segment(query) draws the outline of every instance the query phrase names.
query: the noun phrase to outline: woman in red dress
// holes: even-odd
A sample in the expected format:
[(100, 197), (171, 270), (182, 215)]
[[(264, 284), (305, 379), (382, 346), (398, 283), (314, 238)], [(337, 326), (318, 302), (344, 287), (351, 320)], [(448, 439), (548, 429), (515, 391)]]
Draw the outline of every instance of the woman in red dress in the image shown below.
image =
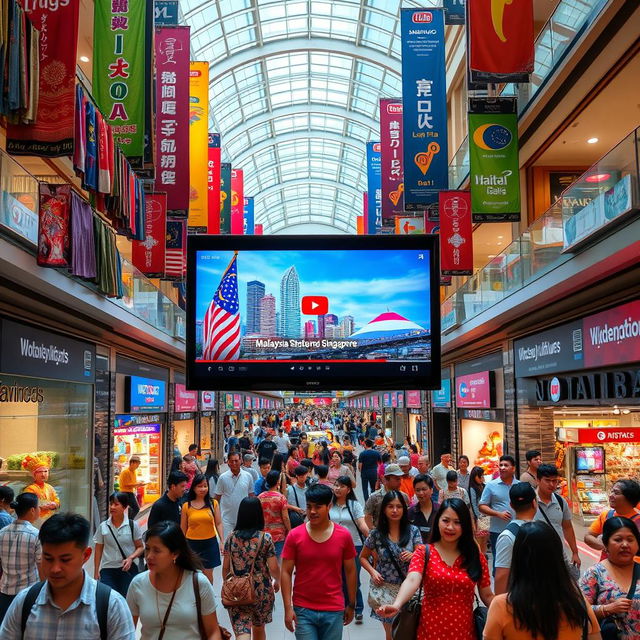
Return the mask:
[[(463, 501), (457, 498), (444, 500), (438, 511), (433, 527), (427, 567), (424, 575), (422, 608), (417, 640), (440, 640), (444, 638), (459, 640), (483, 640), (476, 637), (473, 620), (474, 594), (477, 585), (481, 600), (488, 606), (494, 596), (490, 586), (490, 575), (486, 558), (480, 552), (474, 538), (469, 509)], [(393, 617), (418, 589), (423, 575), (425, 547), (420, 545), (416, 550), (411, 561), (408, 576), (404, 581), (394, 603), (380, 608), (376, 613), (385, 617)]]

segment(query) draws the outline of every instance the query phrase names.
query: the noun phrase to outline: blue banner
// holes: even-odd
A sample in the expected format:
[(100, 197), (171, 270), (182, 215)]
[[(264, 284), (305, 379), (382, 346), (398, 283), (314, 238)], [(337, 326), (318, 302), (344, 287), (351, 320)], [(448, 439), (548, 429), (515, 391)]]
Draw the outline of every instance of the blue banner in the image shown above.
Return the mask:
[(448, 25), (465, 25), (465, 0), (444, 0), (445, 24)]
[(243, 215), (244, 235), (253, 235), (255, 231), (254, 208), (254, 197), (245, 197), (244, 202)]
[(443, 9), (401, 9), (403, 122), (404, 191), (405, 211), (421, 211), (437, 204), (439, 191), (448, 189), (448, 157), (445, 54)]
[(382, 200), (381, 177), (381, 146), (380, 142), (367, 142), (367, 168), (368, 190), (368, 209), (367, 213), (368, 223), (367, 234), (375, 235), (382, 225)]

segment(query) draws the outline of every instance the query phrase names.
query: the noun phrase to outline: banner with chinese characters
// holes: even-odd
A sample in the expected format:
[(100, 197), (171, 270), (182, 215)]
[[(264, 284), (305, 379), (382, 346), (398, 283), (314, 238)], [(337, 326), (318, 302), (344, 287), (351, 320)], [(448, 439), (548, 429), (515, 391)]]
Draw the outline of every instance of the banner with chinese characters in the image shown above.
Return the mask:
[[(78, 29), (79, 19), (79, 2), (37, 2), (30, 0), (21, 3), (34, 28), (40, 32), (38, 61), (39, 69), (32, 86), (22, 89), (37, 92), (37, 111), (32, 116), (35, 120), (29, 124), (7, 124), (6, 151), (13, 155), (29, 155), (49, 157), (71, 156), (73, 152), (74, 139), (75, 78), (76, 74)], [(5, 40), (4, 45), (0, 44), (0, 74), (4, 76), (8, 44)], [(23, 77), (16, 68), (22, 62), (17, 55), (6, 61), (11, 70), (9, 76), (17, 75)], [(2, 0), (3, 9), (0, 13), (0, 32), (7, 28), (7, 13), (4, 14), (4, 26), (2, 13), (8, 11), (7, 2)], [(19, 47), (12, 47), (13, 51), (17, 53)], [(15, 43), (15, 33), (10, 36)], [(34, 75), (37, 70), (31, 69)]]
[(402, 141), (402, 99), (386, 99), (380, 99), (381, 168), (382, 208), (382, 221), (388, 220), (403, 214), (404, 208), (403, 185), (403, 171), (402, 162), (403, 158)]
[(473, 218), (473, 222), (500, 222), (520, 220), (520, 186), (516, 100), (512, 98), (499, 98), (495, 99), (471, 98), (469, 118), (469, 148), (471, 197)]
[(473, 275), (473, 259), (471, 201), (469, 191), (441, 191), (439, 195), (440, 227), (440, 260), (441, 272), (442, 276), (463, 275)]
[(220, 234), (220, 186), (221, 164), (221, 154), (220, 133), (208, 133), (208, 225), (207, 234)]
[(243, 214), (244, 224), (244, 235), (254, 235), (255, 226), (254, 213), (254, 197), (245, 197), (244, 200)]
[(130, 0), (103, 0), (94, 4), (93, 63), (93, 91), (97, 105), (113, 128), (114, 139), (120, 146), (127, 157), (138, 159), (136, 163), (141, 163), (144, 149), (145, 105), (145, 34), (146, 2)]
[(220, 187), (221, 191), (220, 198), (221, 205), (220, 214), (220, 234), (231, 234), (231, 164), (222, 162), (221, 165), (221, 172)]
[(190, 110), (189, 115), (190, 157), (189, 167), (190, 181), (190, 187), (188, 225), (189, 229), (198, 232), (206, 232), (208, 225), (208, 156), (209, 82), (209, 62), (190, 62)]
[(183, 169), (189, 165), (189, 63), (190, 27), (164, 27), (155, 30), (156, 70), (156, 172), (155, 189), (167, 194), (167, 211), (174, 216), (187, 216), (189, 208), (189, 173)]
[(367, 233), (371, 235), (376, 234), (377, 230), (382, 226), (381, 187), (380, 142), (368, 142), (366, 147), (367, 153), (367, 178), (368, 182), (367, 203)]
[(244, 197), (243, 170), (232, 168), (231, 173), (231, 234), (243, 235), (243, 219)]
[(446, 76), (443, 9), (401, 9), (403, 121), (403, 143), (404, 207), (406, 211), (426, 210), (438, 202), (438, 191), (448, 188), (448, 149), (446, 103)]
[(534, 66), (534, 23), (533, 0), (472, 0), (468, 6), (469, 34), (469, 58), (470, 80), (475, 83), (528, 82)]
[(135, 267), (148, 277), (163, 277), (165, 272), (166, 230), (167, 196), (161, 193), (146, 193), (145, 198), (145, 241), (132, 241), (132, 261)]
[(167, 219), (166, 230), (165, 272), (165, 278), (170, 279), (180, 279), (184, 276), (186, 269), (186, 238), (187, 234), (186, 223), (187, 221), (183, 219)]
[(444, 6), (445, 25), (465, 25), (465, 0), (444, 0), (443, 4)]

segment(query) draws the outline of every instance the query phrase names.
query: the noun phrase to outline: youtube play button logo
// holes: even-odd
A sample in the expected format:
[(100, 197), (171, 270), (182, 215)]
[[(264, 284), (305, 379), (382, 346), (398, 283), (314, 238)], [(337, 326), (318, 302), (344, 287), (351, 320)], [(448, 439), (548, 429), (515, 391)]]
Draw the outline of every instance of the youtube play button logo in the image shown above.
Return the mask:
[(305, 315), (324, 315), (328, 313), (329, 305), (327, 296), (304, 296), (301, 300), (301, 312)]

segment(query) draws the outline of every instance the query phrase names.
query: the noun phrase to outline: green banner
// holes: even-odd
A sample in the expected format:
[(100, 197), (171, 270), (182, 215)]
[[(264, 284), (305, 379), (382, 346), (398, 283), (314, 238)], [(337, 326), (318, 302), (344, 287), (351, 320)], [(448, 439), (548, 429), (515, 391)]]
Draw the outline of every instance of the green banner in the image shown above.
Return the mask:
[(220, 234), (231, 234), (231, 163), (221, 163), (221, 198), (220, 221)]
[(147, 0), (96, 0), (94, 4), (94, 33), (93, 92), (98, 106), (113, 128), (114, 138), (128, 158), (142, 158), (144, 151), (145, 105), (145, 18)]
[(490, 101), (483, 99), (472, 99), (469, 121), (470, 184), (473, 222), (503, 222), (520, 220), (520, 184), (519, 169), (517, 115), (515, 111), (515, 101), (501, 99)]

